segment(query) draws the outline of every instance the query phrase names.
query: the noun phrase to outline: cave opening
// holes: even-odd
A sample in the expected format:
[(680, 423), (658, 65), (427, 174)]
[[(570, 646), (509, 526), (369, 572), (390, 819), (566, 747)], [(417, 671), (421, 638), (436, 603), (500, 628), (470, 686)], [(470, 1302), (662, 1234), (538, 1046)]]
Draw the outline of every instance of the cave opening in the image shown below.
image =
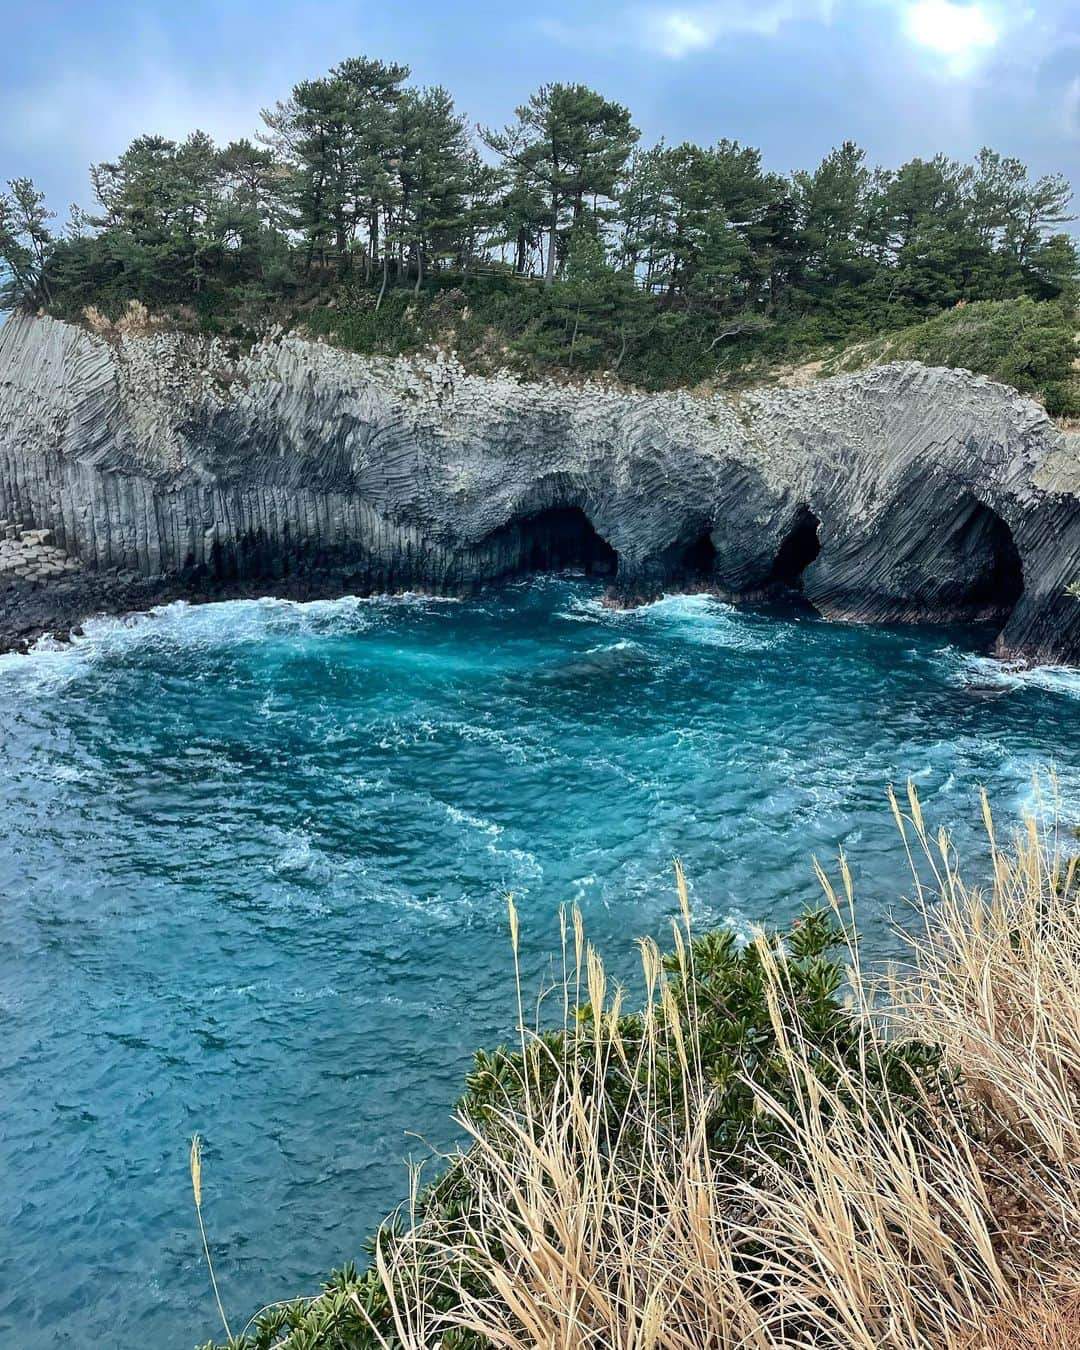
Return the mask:
[(783, 540), (777, 553), (767, 582), (767, 586), (797, 589), (801, 587), (802, 576), (806, 569), (819, 555), (821, 546), (819, 537), (820, 519), (807, 507), (801, 507)]
[(686, 578), (703, 581), (713, 577), (716, 568), (717, 550), (712, 539), (711, 531), (707, 531), (698, 538), (683, 548), (676, 571)]
[(591, 576), (614, 577), (618, 562), (616, 551), (599, 534), (583, 510), (577, 507), (553, 507), (513, 522), (487, 536), (486, 545), (492, 549), (495, 575), (505, 577), (539, 572), (582, 571)]
[(1011, 529), (1003, 518), (990, 507), (968, 495), (961, 502), (956, 522), (949, 541), (950, 554), (962, 564), (956, 569), (961, 579), (957, 601), (958, 609), (969, 611), (972, 618), (1004, 621), (1011, 613), (1024, 591), (1023, 565)]

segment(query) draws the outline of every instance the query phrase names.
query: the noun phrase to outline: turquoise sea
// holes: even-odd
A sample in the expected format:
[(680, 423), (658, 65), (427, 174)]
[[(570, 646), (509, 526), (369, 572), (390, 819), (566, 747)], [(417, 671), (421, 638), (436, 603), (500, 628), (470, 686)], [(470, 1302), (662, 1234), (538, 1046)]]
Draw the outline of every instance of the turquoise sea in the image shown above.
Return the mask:
[(315, 1290), (332, 1265), (359, 1255), (364, 1234), (407, 1190), (403, 1159), (454, 1139), (448, 1113), (474, 1046), (499, 1042), (514, 1026), (504, 894), (513, 890), (521, 910), (526, 980), (540, 984), (558, 944), (558, 906), (580, 904), (589, 933), (619, 971), (632, 973), (636, 935), (664, 935), (676, 907), (670, 857), (685, 860), (698, 926), (783, 921), (817, 894), (810, 861), (848, 851), (857, 878), (866, 948), (882, 956), (896, 949), (888, 926), (909, 887), (884, 788), (913, 776), (931, 820), (948, 825), (978, 861), (978, 784), (987, 785), (1003, 818), (1032, 802), (1032, 771), (1054, 760), (1066, 821), (1080, 820), (1080, 673), (1007, 670), (978, 655), (984, 633), (840, 627), (801, 613), (740, 613), (707, 596), (675, 597), (627, 614), (604, 610), (592, 582), (551, 577), (457, 604), (412, 598), (297, 604), (269, 600), (167, 609), (133, 621), (97, 621), (74, 647), (0, 658), (0, 1346), (183, 1350), (219, 1332), (190, 1199), (186, 1152), (193, 1132), (205, 1135), (204, 1204), (224, 1301), (236, 1330), (264, 1302)]

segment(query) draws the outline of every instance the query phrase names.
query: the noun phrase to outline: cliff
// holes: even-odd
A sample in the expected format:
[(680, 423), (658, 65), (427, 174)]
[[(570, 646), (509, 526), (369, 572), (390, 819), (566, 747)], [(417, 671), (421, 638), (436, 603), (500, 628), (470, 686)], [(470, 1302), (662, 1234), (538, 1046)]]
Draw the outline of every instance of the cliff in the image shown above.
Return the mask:
[(101, 336), (50, 319), (13, 316), (0, 332), (0, 512), (15, 560), (0, 561), (0, 628), (8, 637), (71, 624), (91, 608), (128, 608), (166, 596), (278, 592), (299, 595), (414, 589), (455, 592), (539, 568), (576, 565), (609, 578), (613, 596), (632, 601), (671, 586), (708, 586), (738, 598), (796, 587), (825, 616), (871, 622), (994, 620), (1001, 625), (998, 651), (1040, 661), (1080, 662), (1080, 604), (1065, 588), (1080, 576), (1080, 437), (1059, 432), (1041, 407), (1008, 388), (962, 371), (897, 364), (795, 390), (759, 390), (740, 397), (632, 394), (602, 385), (574, 388), (468, 376), (450, 359), (391, 361), (360, 357), (291, 336), (267, 339), (248, 352), (173, 332)]

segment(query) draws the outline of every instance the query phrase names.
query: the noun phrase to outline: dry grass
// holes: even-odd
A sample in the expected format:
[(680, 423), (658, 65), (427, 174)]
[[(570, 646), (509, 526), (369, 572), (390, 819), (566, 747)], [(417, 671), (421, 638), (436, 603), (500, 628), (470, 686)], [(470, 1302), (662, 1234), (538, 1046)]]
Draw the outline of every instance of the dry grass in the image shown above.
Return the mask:
[(124, 312), (114, 321), (95, 305), (86, 306), (83, 311), (84, 322), (92, 331), (100, 336), (107, 336), (116, 334), (142, 336), (155, 332), (168, 325), (168, 321), (163, 316), (151, 313), (145, 304), (136, 299), (128, 300)]
[(927, 881), (919, 881), (919, 903), (925, 917), (922, 938), (915, 943), (916, 973), (899, 992), (898, 1011), (908, 1025), (939, 1041), (962, 1075), (974, 1119), (990, 1156), (985, 1169), (999, 1199), (1010, 1242), (1029, 1265), (1051, 1266), (1076, 1253), (1080, 1230), (1080, 913), (1076, 856), (1065, 858), (1055, 828), (1030, 817), (1004, 848), (998, 844), (988, 804), (983, 800), (993, 879), (988, 891), (966, 883), (945, 835), (930, 843), (913, 793), (908, 816), (897, 815), (906, 838), (915, 836)]
[(228, 1338), (232, 1340), (229, 1324), (223, 1306), (212, 1261), (203, 1217), (202, 1196), (202, 1140), (196, 1133), (191, 1140), (189, 1159), (189, 1167), (193, 1196), (204, 1253), (218, 1311)]
[(83, 318), (89, 328), (98, 335), (104, 335), (113, 331), (113, 325), (110, 319), (95, 305), (89, 305), (83, 309)]
[[(598, 1063), (618, 1061), (637, 1085), (616, 1121), (596, 1094), (605, 1080), (521, 1025), (522, 1094), (485, 1123), (462, 1119), (473, 1143), (462, 1164), (480, 1202), (461, 1219), (417, 1222), (376, 1258), (401, 1343), (409, 1350), (430, 1350), (459, 1328), (509, 1350), (1055, 1350), (1080, 1343), (1080, 933), (1075, 896), (1076, 863), (1063, 861), (1055, 836), (1032, 819), (1006, 847), (999, 847), (987, 807), (991, 883), (986, 891), (964, 881), (947, 837), (930, 837), (914, 792), (896, 816), (910, 853), (924, 931), (913, 946), (914, 971), (892, 983), (888, 1008), (876, 1003), (853, 946), (851, 979), (864, 1065), (882, 1053), (888, 1037), (936, 1038), (964, 1085), (958, 1101), (926, 1101), (932, 1124), (913, 1124), (910, 1095), (868, 1092), (865, 1075), (837, 1064), (826, 1088), (789, 997), (783, 950), (760, 939), (772, 1019), (795, 1107), (760, 1096), (760, 1111), (782, 1117), (793, 1145), (787, 1162), (758, 1147), (734, 1169), (707, 1146), (705, 1124), (712, 1092), (694, 1036), (694, 1008), (675, 1007), (676, 989), (693, 989), (686, 886), (677, 874), (684, 917), (674, 930), (678, 969), (668, 976), (653, 943), (641, 944), (645, 1034), (629, 1046), (617, 1028), (623, 1004), (576, 920), (564, 950), (563, 1008), (569, 1025), (583, 996), (606, 1014), (593, 1022)], [(676, 1111), (653, 1068), (671, 1056), (679, 1064), (685, 1090)], [(839, 893), (821, 876), (837, 915), (852, 909), (850, 877), (842, 861)], [(435, 1311), (430, 1284), (434, 1268), (455, 1295)]]
[(993, 1318), (973, 1346), (973, 1350), (1075, 1350), (1080, 1344), (1080, 1293), (1064, 1293), (1057, 1298), (1029, 1302), (1018, 1316)]

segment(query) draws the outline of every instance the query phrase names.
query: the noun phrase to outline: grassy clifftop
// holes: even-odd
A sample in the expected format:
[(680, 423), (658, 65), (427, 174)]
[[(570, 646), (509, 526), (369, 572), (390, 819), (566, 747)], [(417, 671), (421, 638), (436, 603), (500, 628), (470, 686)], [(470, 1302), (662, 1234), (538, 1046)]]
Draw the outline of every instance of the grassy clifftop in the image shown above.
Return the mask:
[(856, 370), (887, 361), (913, 359), (932, 365), (961, 367), (975, 371), (1037, 397), (1052, 415), (1071, 418), (1080, 414), (1080, 372), (1077, 368), (1076, 318), (1060, 306), (1020, 299), (1000, 302), (978, 302), (961, 306), (922, 323), (863, 342), (828, 358), (821, 369), (824, 375)]
[(627, 386), (654, 389), (701, 386), (708, 388), (823, 378), (899, 359), (964, 368), (1016, 388), (1040, 400), (1054, 417), (1080, 417), (1080, 354), (1077, 347), (1077, 316), (1061, 303), (1020, 299), (964, 303), (921, 323), (849, 341), (822, 344), (793, 329), (763, 327), (732, 335), (728, 347), (713, 349), (678, 315), (658, 322), (642, 339), (612, 334), (608, 343), (582, 343), (576, 362), (541, 341), (552, 328), (552, 300), (541, 288), (517, 281), (504, 287), (488, 284), (428, 289), (418, 295), (396, 289), (379, 301), (377, 292), (366, 287), (341, 288), (299, 305), (264, 302), (203, 314), (189, 307), (168, 307), (155, 316), (136, 301), (107, 310), (91, 305), (74, 317), (100, 331), (170, 326), (218, 334), (245, 344), (270, 327), (280, 326), (360, 354), (390, 356), (452, 350), (468, 371), (483, 375), (509, 369), (528, 379), (574, 379), (602, 375)]
[(711, 347), (686, 327), (681, 315), (657, 324), (643, 340), (632, 342), (612, 336), (612, 349), (587, 347), (574, 366), (538, 342), (551, 325), (550, 300), (542, 291), (472, 294), (455, 287), (422, 300), (397, 294), (388, 306), (377, 309), (363, 291), (348, 293), (298, 316), (306, 329), (354, 351), (392, 355), (437, 346), (454, 349), (466, 365), (483, 373), (508, 365), (532, 377), (599, 371), (652, 389), (709, 382), (736, 385), (775, 379), (792, 359), (813, 361), (822, 376), (904, 358), (969, 369), (1038, 397), (1056, 417), (1080, 415), (1075, 316), (1062, 304), (1025, 298), (960, 304), (928, 321), (849, 342), (825, 344), (792, 328), (766, 326), (731, 335), (727, 347)]

